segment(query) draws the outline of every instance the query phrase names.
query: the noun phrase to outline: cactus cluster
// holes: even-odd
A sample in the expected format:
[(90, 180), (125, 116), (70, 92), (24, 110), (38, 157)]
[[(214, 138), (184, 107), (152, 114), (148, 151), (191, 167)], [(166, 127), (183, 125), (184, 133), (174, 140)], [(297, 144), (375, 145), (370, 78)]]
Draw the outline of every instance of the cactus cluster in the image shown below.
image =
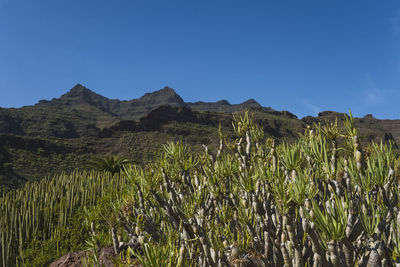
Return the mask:
[[(233, 143), (221, 133), (220, 147), (213, 153), (205, 145), (203, 153), (192, 155), (188, 147), (182, 142), (165, 144), (163, 156), (154, 163), (144, 167), (133, 165), (125, 168), (129, 191), (118, 204), (119, 210), (118, 219), (110, 226), (115, 252), (120, 254), (119, 263), (125, 267), (138, 261), (144, 266), (378, 266), (392, 266), (400, 263), (399, 204), (398, 200), (399, 186), (398, 180), (399, 158), (389, 144), (371, 144), (362, 148), (351, 116), (345, 116), (343, 129), (339, 129), (336, 123), (312, 126), (306, 129), (296, 142), (276, 144), (274, 140), (265, 137), (262, 128), (253, 123), (247, 112), (245, 115), (234, 117), (233, 126), (237, 138)], [(134, 242), (141, 243), (142, 252), (131, 249), (121, 251), (122, 245)]]
[(54, 230), (58, 227), (67, 227), (70, 219), (78, 207), (89, 207), (95, 205), (99, 199), (107, 193), (109, 188), (114, 188), (122, 191), (127, 181), (125, 176), (113, 176), (109, 173), (105, 172), (94, 172), (76, 171), (69, 174), (61, 174), (45, 178), (40, 181), (26, 183), (22, 188), (11, 191), (0, 191), (0, 266), (6, 267), (15, 266), (31, 266), (31, 263), (26, 261), (22, 252), (26, 245), (31, 241), (35, 239), (43, 242), (49, 240), (55, 239), (59, 233)]

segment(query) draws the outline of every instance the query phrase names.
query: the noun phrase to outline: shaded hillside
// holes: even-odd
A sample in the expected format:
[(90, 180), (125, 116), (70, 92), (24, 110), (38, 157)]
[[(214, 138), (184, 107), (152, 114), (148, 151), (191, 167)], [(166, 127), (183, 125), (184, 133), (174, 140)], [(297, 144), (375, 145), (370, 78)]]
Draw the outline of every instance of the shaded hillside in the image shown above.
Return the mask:
[(221, 101), (213, 103), (200, 102), (192, 103), (185, 103), (181, 97), (171, 88), (167, 87), (152, 93), (147, 93), (140, 98), (127, 101), (122, 101), (113, 99), (109, 99), (94, 92), (79, 84), (77, 84), (68, 92), (59, 98), (55, 98), (51, 100), (42, 100), (34, 106), (27, 106), (17, 109), (0, 109), (0, 133), (44, 137), (74, 138), (86, 135), (94, 134), (104, 128), (109, 127), (121, 120), (137, 120), (147, 114), (152, 110), (158, 107), (166, 105), (177, 107), (183, 107), (198, 111), (212, 111), (226, 113), (230, 113), (248, 108), (262, 108), (256, 101), (252, 99), (240, 104), (232, 105), (225, 101)]
[[(0, 108), (0, 186), (15, 187), (28, 180), (37, 180), (49, 174), (58, 173), (84, 167), (86, 161), (95, 155), (115, 154), (125, 156), (138, 163), (150, 162), (162, 144), (170, 140), (182, 139), (194, 147), (195, 151), (200, 151), (203, 145), (218, 146), (217, 128), (220, 124), (232, 140), (235, 136), (231, 130), (232, 113), (246, 109), (250, 109), (257, 123), (262, 125), (265, 135), (279, 140), (294, 140), (298, 134), (303, 132), (306, 126), (315, 123), (333, 122), (337, 117), (340, 128), (343, 123), (343, 114), (329, 111), (322, 112), (316, 117), (307, 117), (300, 119), (288, 111), (276, 111), (270, 108), (263, 107), (251, 99), (243, 103), (233, 105), (224, 100), (211, 103), (203, 102), (187, 103), (172, 89), (168, 87), (145, 95), (140, 98), (127, 101), (108, 99), (78, 84), (67, 93), (58, 98), (49, 101), (43, 100), (36, 105), (10, 109)], [(360, 141), (390, 141), (400, 144), (400, 120), (378, 120), (369, 115), (355, 120), (356, 126), (360, 128)]]
[[(235, 138), (231, 128), (232, 116), (228, 114), (211, 112), (197, 112), (185, 107), (162, 106), (155, 109), (138, 121), (128, 120), (119, 121), (112, 126), (95, 132), (95, 134), (78, 136), (74, 138), (44, 137), (31, 137), (12, 134), (0, 134), (0, 145), (5, 156), (0, 158), (0, 165), (5, 165), (11, 172), (0, 169), (0, 184), (15, 187), (27, 180), (35, 180), (40, 179), (48, 174), (58, 173), (84, 167), (87, 160), (96, 155), (114, 154), (127, 157), (138, 164), (152, 161), (156, 153), (165, 142), (173, 140), (183, 140), (194, 147), (194, 151), (201, 151), (203, 144), (216, 147), (219, 141), (217, 130), (220, 124), (231, 139)], [(295, 131), (300, 131), (304, 125), (300, 120), (282, 117), (280, 121), (276, 115), (271, 115), (262, 110), (254, 110), (255, 115), (263, 126), (267, 136), (279, 138), (283, 136), (294, 138), (296, 134)]]

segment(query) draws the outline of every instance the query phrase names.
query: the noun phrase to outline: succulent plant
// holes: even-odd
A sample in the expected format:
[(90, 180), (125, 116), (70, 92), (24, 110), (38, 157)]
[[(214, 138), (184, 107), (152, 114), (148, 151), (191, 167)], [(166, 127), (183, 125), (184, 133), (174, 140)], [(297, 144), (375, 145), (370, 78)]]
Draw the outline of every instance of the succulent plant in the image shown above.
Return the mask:
[(113, 188), (121, 191), (127, 182), (127, 176), (114, 176), (114, 179), (109, 173), (101, 172), (86, 172), (76, 171), (69, 174), (64, 173), (53, 177), (46, 177), (40, 181), (27, 183), (21, 188), (17, 190), (0, 193), (0, 266), (29, 266), (29, 263), (25, 262), (22, 252), (24, 244), (29, 243), (29, 241), (36, 239), (40, 236), (41, 241), (52, 240), (57, 236), (56, 227), (67, 227), (69, 220), (77, 207), (92, 206), (97, 202), (97, 200), (106, 194), (108, 188)]
[[(261, 127), (254, 124), (250, 114), (234, 116), (233, 127), (237, 138), (232, 142), (221, 132), (220, 145), (215, 152), (204, 145), (204, 152), (195, 154), (182, 142), (168, 143), (157, 161), (147, 166), (130, 165), (125, 167), (122, 175), (126, 177), (125, 192), (115, 210), (117, 220), (110, 227), (115, 250), (125, 255), (125, 266), (134, 258), (145, 266), (392, 266), (400, 263), (399, 202), (399, 158), (389, 144), (372, 144), (365, 148), (361, 146), (351, 113), (345, 116), (343, 130), (336, 123), (309, 126), (296, 142), (279, 144), (263, 135)], [(137, 242), (142, 244), (142, 252), (131, 249), (119, 251), (119, 245)]]
[[(193, 155), (183, 142), (167, 144), (160, 161), (152, 165), (152, 169), (135, 166), (125, 173), (134, 183), (129, 194), (139, 204), (131, 206), (134, 216), (146, 216), (153, 225), (153, 231), (140, 226), (140, 231), (128, 230), (130, 238), (137, 239), (139, 234), (146, 236), (145, 246), (150, 246), (160, 251), (167, 251), (174, 247), (173, 256), (162, 258), (159, 264), (186, 266), (346, 266), (374, 264), (393, 265), (399, 261), (398, 190), (397, 174), (399, 163), (398, 155), (394, 153), (390, 146), (372, 144), (367, 156), (360, 144), (351, 114), (345, 117), (344, 130), (339, 129), (337, 123), (326, 125), (312, 125), (296, 143), (283, 143), (277, 146), (271, 139), (265, 139), (261, 127), (254, 124), (249, 113), (234, 117), (233, 127), (237, 138), (234, 146), (226, 140), (226, 136), (220, 131), (221, 143), (215, 154), (205, 146), (204, 153)], [(123, 229), (134, 229), (138, 226), (133, 216), (123, 220)], [(146, 258), (152, 255), (138, 255), (142, 264), (146, 267)]]

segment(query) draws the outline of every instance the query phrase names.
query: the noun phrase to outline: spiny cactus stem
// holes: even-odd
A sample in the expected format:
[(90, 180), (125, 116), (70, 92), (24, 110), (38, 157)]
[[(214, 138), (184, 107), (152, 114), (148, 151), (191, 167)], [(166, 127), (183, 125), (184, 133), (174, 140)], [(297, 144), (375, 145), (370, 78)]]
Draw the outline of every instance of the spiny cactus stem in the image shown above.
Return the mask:
[(244, 139), (240, 138), (236, 145), (237, 145), (237, 151), (239, 155), (243, 154), (241, 153), (242, 149), (242, 145), (241, 145), (243, 140)]
[(223, 148), (223, 141), (221, 138), (219, 142), (219, 147), (217, 152), (217, 156), (215, 157), (219, 158), (222, 152)]
[(272, 258), (269, 257), (271, 257), (270, 244), (270, 236), (268, 232), (269, 231), (264, 231), (264, 258), (268, 260)]
[(119, 242), (117, 236), (115, 227), (112, 227), (111, 230), (112, 239), (113, 243), (113, 248), (116, 256), (117, 255), (118, 255), (120, 251), (119, 250)]
[(344, 252), (346, 266), (354, 266), (354, 253), (355, 249), (352, 243), (346, 237), (342, 242), (342, 248), (343, 254)]
[(370, 250), (368, 259), (367, 266), (381, 266), (381, 259), (377, 250), (375, 247), (371, 247)]
[(288, 234), (289, 239), (294, 248), (294, 266), (297, 267), (303, 266), (302, 250), (301, 249), (300, 242), (295, 236), (293, 221), (291, 220), (291, 216), (294, 216), (294, 210), (289, 210), (290, 214), (287, 214), (283, 215), (283, 226), (284, 224), (286, 226), (286, 230)]
[(211, 257), (210, 246), (208, 241), (204, 235), (201, 235), (199, 238), (201, 244), (203, 249), (204, 254), (209, 264), (213, 264), (214, 263), (212, 258)]
[[(283, 261), (284, 259), (285, 266), (291, 267), (292, 266), (292, 262), (290, 258), (289, 254), (287, 250), (286, 245), (284, 241), (285, 237), (280, 239), (283, 239), (281, 245), (281, 252), (283, 256)], [(286, 235), (283, 232), (282, 236)]]
[(248, 129), (246, 132), (246, 144), (247, 142), (246, 149), (246, 155), (249, 159), (250, 156), (251, 148), (251, 144), (250, 133)]
[(325, 251), (319, 242), (319, 238), (316, 232), (315, 228), (311, 228), (310, 226), (310, 229), (308, 233), (310, 237), (312, 245), (312, 250), (314, 253), (314, 266), (327, 266), (328, 263), (327, 262), (325, 256), (324, 258), (325, 252)]
[(338, 249), (336, 241), (332, 240), (327, 243), (327, 244), (329, 255), (330, 260), (334, 267), (339, 267), (340, 265), (340, 261), (338, 253)]
[(141, 209), (144, 209), (144, 204), (143, 195), (139, 184), (136, 182), (135, 184), (137, 188), (138, 195), (139, 201), (139, 205)]

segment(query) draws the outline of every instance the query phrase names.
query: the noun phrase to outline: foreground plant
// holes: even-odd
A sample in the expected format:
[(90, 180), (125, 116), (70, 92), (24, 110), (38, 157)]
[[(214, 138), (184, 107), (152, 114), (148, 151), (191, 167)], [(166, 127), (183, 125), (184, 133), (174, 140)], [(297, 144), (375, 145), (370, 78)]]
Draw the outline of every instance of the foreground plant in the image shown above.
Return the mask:
[[(117, 222), (113, 227), (116, 252), (124, 254), (123, 258), (138, 261), (144, 266), (327, 266), (389, 266), (400, 263), (398, 183), (399, 159), (390, 146), (373, 144), (366, 151), (361, 148), (352, 116), (345, 118), (344, 131), (340, 130), (336, 122), (330, 125), (309, 127), (296, 143), (275, 145), (274, 141), (264, 138), (262, 127), (254, 125), (249, 114), (235, 117), (233, 125), (237, 138), (234, 142), (222, 138), (217, 152), (212, 154), (206, 146), (203, 154), (193, 155), (188, 147), (181, 142), (164, 145), (164, 153), (156, 163), (145, 167), (131, 166), (125, 168), (125, 173), (129, 179), (128, 193), (120, 205)], [(118, 247), (128, 243), (141, 243), (143, 251), (120, 251)]]
[[(39, 243), (42, 247), (40, 254), (44, 253), (43, 248), (45, 243), (55, 241), (56, 251), (58, 251), (59, 239), (62, 234), (56, 231), (60, 229), (67, 231), (71, 219), (79, 208), (94, 206), (100, 198), (104, 197), (108, 193), (110, 188), (112, 188), (118, 191), (122, 191), (127, 181), (126, 176), (112, 176), (108, 173), (102, 172), (77, 172), (69, 174), (62, 174), (45, 178), (37, 182), (26, 183), (22, 188), (0, 194), (0, 266), (8, 267), (17, 265), (22, 266), (32, 266), (32, 262), (26, 260), (26, 256), (23, 252), (26, 247), (32, 242)], [(33, 255), (39, 257), (43, 255)]]

